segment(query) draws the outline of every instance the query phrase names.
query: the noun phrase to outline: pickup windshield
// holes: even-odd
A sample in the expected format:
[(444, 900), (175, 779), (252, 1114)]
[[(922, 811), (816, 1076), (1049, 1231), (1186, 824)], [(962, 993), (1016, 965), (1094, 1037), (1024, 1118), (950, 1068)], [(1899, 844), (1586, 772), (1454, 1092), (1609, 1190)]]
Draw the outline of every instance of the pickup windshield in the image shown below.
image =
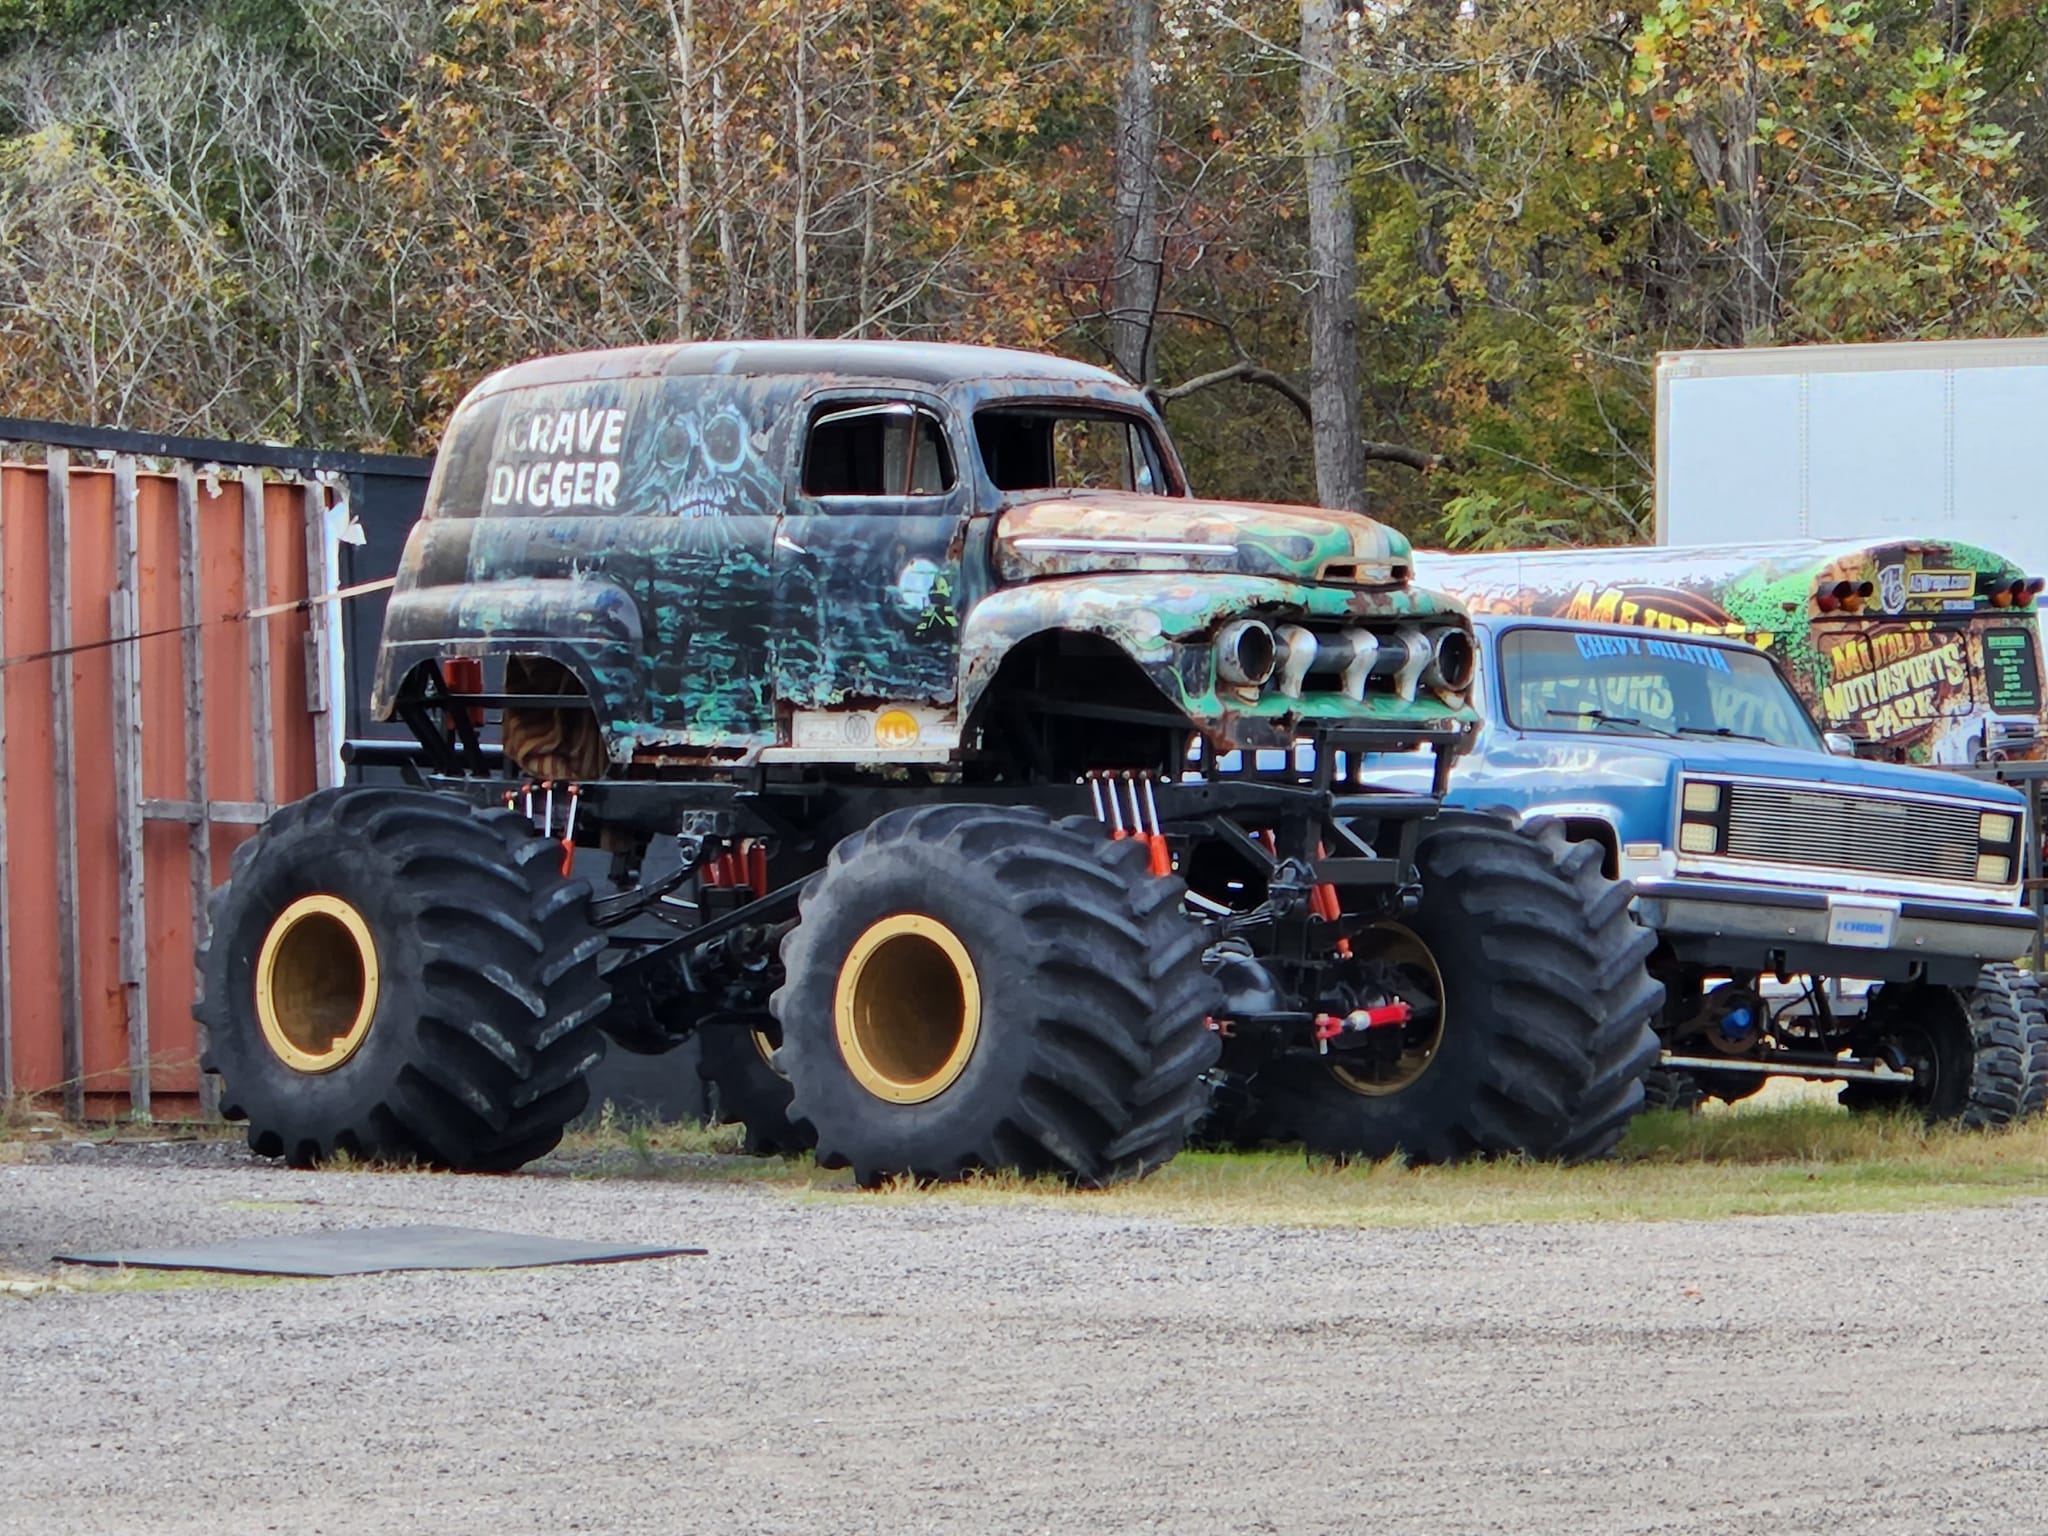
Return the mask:
[(1820, 733), (1783, 677), (1766, 657), (1753, 651), (1642, 632), (1516, 628), (1500, 639), (1500, 702), (1509, 724), (1521, 730), (1754, 740), (1804, 750), (1825, 751)]

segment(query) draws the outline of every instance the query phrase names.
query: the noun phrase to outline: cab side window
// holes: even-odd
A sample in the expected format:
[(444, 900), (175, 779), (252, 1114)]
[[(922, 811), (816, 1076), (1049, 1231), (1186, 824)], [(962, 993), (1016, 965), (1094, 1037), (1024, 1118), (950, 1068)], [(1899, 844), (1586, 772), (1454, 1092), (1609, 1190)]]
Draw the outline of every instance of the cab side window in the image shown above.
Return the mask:
[(806, 440), (802, 477), (803, 492), (811, 497), (920, 497), (945, 495), (955, 487), (955, 469), (943, 425), (933, 412), (906, 402), (832, 402), (814, 414)]

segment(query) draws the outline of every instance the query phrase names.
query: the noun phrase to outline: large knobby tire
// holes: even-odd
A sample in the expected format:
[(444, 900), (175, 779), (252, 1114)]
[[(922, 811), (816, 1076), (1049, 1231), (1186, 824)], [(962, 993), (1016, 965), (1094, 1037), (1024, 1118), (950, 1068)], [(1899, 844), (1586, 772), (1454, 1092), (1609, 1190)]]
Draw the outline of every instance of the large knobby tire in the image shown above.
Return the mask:
[(1868, 1006), (1881, 1046), (1900, 1055), (1915, 1071), (1915, 1080), (1906, 1090), (1875, 1083), (1849, 1083), (1838, 1100), (1851, 1111), (1916, 1108), (1929, 1124), (1956, 1124), (1968, 1129), (1992, 1129), (2010, 1124), (2020, 1117), (2027, 1092), (2028, 1062), (2027, 1022), (2021, 1002), (2026, 989), (2022, 973), (2008, 963), (1983, 966), (1974, 989), (1895, 984), (1876, 989)]
[(2040, 1115), (2048, 1105), (2048, 997), (2043, 994), (2041, 976), (2030, 972), (2015, 972), (2016, 997), (2025, 1027), (2027, 1052), (2025, 1079), (2020, 1114), (2023, 1119)]
[[(1340, 1158), (1380, 1159), (1397, 1154), (1428, 1164), (1511, 1152), (1570, 1163), (1610, 1153), (1644, 1102), (1643, 1079), (1658, 1057), (1653, 1027), (1665, 990), (1645, 969), (1655, 938), (1630, 916), (1631, 887), (1605, 878), (1597, 845), (1567, 840), (1561, 823), (1541, 817), (1518, 827), (1510, 819), (1479, 813), (1444, 813), (1425, 830), (1416, 852), (1423, 903), (1401, 927), (1425, 948), (1441, 995), (1441, 1027), (1420, 1067), (1392, 1084), (1370, 1084), (1317, 1058), (1284, 1058), (1260, 1072), (1254, 1084), (1268, 1136)], [(1371, 931), (1358, 944), (1361, 955), (1370, 954)]]
[(816, 1132), (807, 1122), (790, 1118), (791, 1085), (775, 1060), (781, 1040), (780, 1026), (771, 1016), (758, 1019), (727, 1019), (706, 1023), (698, 1028), (699, 1075), (714, 1091), (713, 1111), (718, 1121), (743, 1126), (745, 1152), (757, 1156), (789, 1156), (808, 1151), (816, 1144)]
[(587, 922), (588, 882), (561, 875), (561, 849), (514, 812), (478, 810), (450, 797), (408, 789), (352, 788), (324, 791), (280, 811), (236, 853), (229, 881), (212, 894), (210, 935), (198, 953), (206, 1071), (220, 1075), (222, 1114), (247, 1121), (251, 1149), (304, 1166), (344, 1153), (476, 1171), (507, 1171), (548, 1152), (587, 1100), (586, 1072), (603, 1056), (603, 1038), (593, 1026), (609, 1000), (597, 968), (605, 940)]
[(820, 1164), (851, 1167), (865, 1186), (897, 1175), (946, 1180), (976, 1169), (1009, 1169), (1095, 1187), (1144, 1175), (1176, 1154), (1203, 1107), (1218, 1041), (1207, 1020), (1220, 992), (1201, 967), (1204, 933), (1181, 912), (1182, 882), (1152, 875), (1140, 845), (1111, 840), (1099, 823), (1011, 807), (940, 806), (890, 813), (841, 843), (802, 897), (799, 922), (782, 944), (786, 981), (772, 1001), (785, 1036), (776, 1060), (793, 1084), (791, 1114), (815, 1126)]

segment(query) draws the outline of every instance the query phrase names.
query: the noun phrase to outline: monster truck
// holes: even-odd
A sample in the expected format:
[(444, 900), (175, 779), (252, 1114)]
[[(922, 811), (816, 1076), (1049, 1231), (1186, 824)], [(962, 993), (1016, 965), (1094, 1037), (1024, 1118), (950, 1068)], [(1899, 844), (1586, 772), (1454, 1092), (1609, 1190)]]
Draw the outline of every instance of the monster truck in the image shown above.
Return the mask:
[[(1093, 1185), (1144, 1174), (1176, 1154), (1217, 1086), (1255, 1078), (1309, 1147), (1343, 1157), (1602, 1154), (1640, 1105), (1661, 994), (1622, 886), (1557, 823), (1442, 810), (1450, 764), (1474, 734), (1472, 630), (1459, 605), (1411, 585), (1407, 541), (1362, 515), (1194, 499), (1154, 405), (1101, 369), (1030, 354), (938, 344), (758, 342), (696, 344), (541, 358), (486, 379), (454, 413), (390, 602), (374, 680), (374, 709), (409, 726), (404, 785), (341, 787), (284, 809), (240, 851), (200, 958), (206, 1064), (256, 1150), (304, 1164), (344, 1150), (481, 1170), (517, 1167), (556, 1143), (606, 1042), (649, 1053), (701, 1036), (708, 1069), (761, 1146), (808, 1145), (864, 1182), (1002, 1167)], [(1362, 783), (1350, 764), (1391, 752), (1431, 763), (1418, 790)], [(1224, 753), (1284, 748), (1278, 769), (1226, 771)]]
[[(1928, 1118), (1987, 1128), (2006, 1124), (2048, 1099), (2048, 1069), (2033, 978), (2010, 964), (2033, 944), (2037, 922), (2023, 895), (2027, 801), (2013, 788), (1948, 772), (1835, 756), (1771, 653), (1731, 638), (1590, 622), (1482, 613), (1474, 618), (1480, 659), (1472, 690), (1486, 723), (1455, 771), (1449, 800), (1556, 818), (1634, 886), (1638, 918), (1659, 934), (1650, 967), (1667, 985), (1660, 1066), (1647, 1084), (1652, 1104), (1676, 1108), (1750, 1095), (1773, 1076), (1844, 1082), (1841, 1100), (1854, 1109), (1909, 1105)], [(1388, 783), (1416, 782), (1413, 767), (1387, 764), (1377, 770)]]

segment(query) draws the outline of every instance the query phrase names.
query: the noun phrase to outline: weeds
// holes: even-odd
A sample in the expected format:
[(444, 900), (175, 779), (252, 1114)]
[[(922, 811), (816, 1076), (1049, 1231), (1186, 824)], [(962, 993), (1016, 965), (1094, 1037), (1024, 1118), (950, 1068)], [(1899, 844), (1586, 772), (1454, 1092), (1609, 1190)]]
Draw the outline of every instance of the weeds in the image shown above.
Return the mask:
[[(1994, 1133), (1928, 1128), (1909, 1115), (1850, 1115), (1827, 1101), (1795, 1100), (1692, 1114), (1657, 1112), (1638, 1118), (1614, 1160), (1577, 1167), (1508, 1159), (1443, 1168), (1406, 1166), (1400, 1159), (1344, 1166), (1289, 1150), (1242, 1154), (1185, 1153), (1149, 1179), (1100, 1191), (1075, 1191), (1055, 1179), (984, 1173), (947, 1186), (897, 1179), (865, 1195), (853, 1192), (849, 1176), (808, 1162), (727, 1158), (675, 1161), (660, 1170), (663, 1177), (729, 1182), (741, 1177), (804, 1199), (856, 1199), (885, 1204), (1038, 1205), (1208, 1225), (1339, 1227), (1417, 1227), (1464, 1224), (1690, 1220), (1765, 1215), (1903, 1211), (1995, 1204), (2048, 1195), (2048, 1119)], [(683, 1129), (682, 1140), (716, 1133)], [(672, 1128), (652, 1127), (657, 1141)]]
[(564, 1136), (556, 1155), (572, 1157), (625, 1152), (641, 1163), (652, 1164), (665, 1155), (708, 1157), (739, 1157), (743, 1151), (744, 1129), (738, 1124), (686, 1122), (665, 1122), (619, 1112), (615, 1104), (607, 1099), (594, 1122), (570, 1129)]
[(47, 1296), (70, 1294), (138, 1294), (200, 1290), (257, 1288), (304, 1283), (304, 1277), (244, 1274), (202, 1270), (159, 1270), (121, 1266), (85, 1271), (67, 1271), (59, 1275), (0, 1281), (0, 1296), (32, 1301)]
[[(1613, 1160), (1574, 1168), (1512, 1159), (1442, 1168), (1406, 1166), (1399, 1160), (1344, 1166), (1289, 1150), (1242, 1154), (1185, 1153), (1149, 1179), (1100, 1191), (1076, 1191), (1055, 1180), (993, 1173), (938, 1187), (900, 1179), (865, 1195), (853, 1190), (850, 1174), (820, 1168), (811, 1160), (743, 1157), (743, 1129), (737, 1125), (668, 1123), (622, 1114), (608, 1102), (591, 1124), (573, 1129), (541, 1170), (559, 1175), (751, 1184), (804, 1200), (857, 1200), (882, 1204), (1037, 1205), (1206, 1225), (1338, 1227), (1416, 1227), (1461, 1224), (1679, 1220), (1810, 1213), (1907, 1211), (1997, 1204), (2048, 1194), (2048, 1117), (1991, 1134), (1925, 1126), (1910, 1115), (1850, 1115), (1822, 1094), (1789, 1094), (1700, 1113), (1655, 1112), (1638, 1117)], [(410, 1165), (343, 1156), (326, 1165), (336, 1171), (410, 1171)]]

